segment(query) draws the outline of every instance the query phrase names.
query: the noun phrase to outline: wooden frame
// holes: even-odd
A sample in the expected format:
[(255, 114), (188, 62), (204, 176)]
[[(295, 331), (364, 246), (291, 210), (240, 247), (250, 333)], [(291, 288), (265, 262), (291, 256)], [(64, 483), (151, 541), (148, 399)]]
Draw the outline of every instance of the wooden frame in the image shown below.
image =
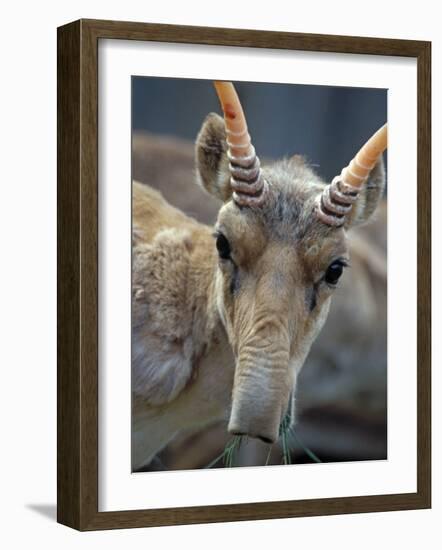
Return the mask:
[[(58, 28), (58, 460), (58, 521), (79, 530), (87, 530), (262, 519), (427, 508), (431, 507), (431, 422), (430, 337), (431, 309), (430, 251), (431, 159), (431, 46), (430, 42), (212, 28), (91, 20), (80, 20)], [(417, 474), (417, 489), (416, 493), (191, 507), (107, 512), (98, 512), (98, 219), (97, 159), (98, 155), (98, 40), (102, 38), (313, 51), (415, 57), (418, 65), (418, 291)]]

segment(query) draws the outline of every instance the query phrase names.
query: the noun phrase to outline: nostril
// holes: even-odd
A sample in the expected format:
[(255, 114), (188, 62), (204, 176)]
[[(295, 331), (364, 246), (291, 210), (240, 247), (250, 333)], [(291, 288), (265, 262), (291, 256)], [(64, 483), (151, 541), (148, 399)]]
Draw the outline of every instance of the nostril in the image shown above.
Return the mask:
[(258, 439), (267, 444), (273, 444), (275, 442), (274, 439), (264, 436), (257, 436)]
[(271, 437), (257, 434), (253, 433), (247, 433), (243, 431), (237, 430), (229, 430), (230, 433), (235, 436), (241, 436), (253, 438), (257, 439), (267, 444), (271, 444), (275, 443), (276, 439)]

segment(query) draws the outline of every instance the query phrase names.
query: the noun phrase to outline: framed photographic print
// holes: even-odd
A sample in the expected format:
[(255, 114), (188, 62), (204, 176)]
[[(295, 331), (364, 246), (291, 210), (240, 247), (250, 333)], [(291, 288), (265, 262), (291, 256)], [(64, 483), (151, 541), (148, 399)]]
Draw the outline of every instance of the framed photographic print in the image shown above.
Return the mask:
[(80, 530), (88, 530), (427, 508), (431, 505), (430, 444), (430, 42), (85, 20), (58, 28), (58, 521)]

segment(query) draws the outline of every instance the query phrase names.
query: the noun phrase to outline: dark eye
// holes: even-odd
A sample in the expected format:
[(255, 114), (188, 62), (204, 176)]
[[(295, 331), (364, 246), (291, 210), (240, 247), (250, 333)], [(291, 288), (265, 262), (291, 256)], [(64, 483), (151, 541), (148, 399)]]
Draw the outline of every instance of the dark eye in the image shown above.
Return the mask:
[(222, 259), (230, 259), (230, 254), (231, 252), (230, 245), (227, 239), (223, 234), (219, 233), (216, 238), (216, 247), (218, 251), (219, 257)]
[(327, 269), (325, 275), (325, 279), (326, 283), (333, 286), (336, 285), (343, 272), (344, 267), (347, 265), (345, 261), (341, 260), (337, 260), (330, 264), (330, 265)]

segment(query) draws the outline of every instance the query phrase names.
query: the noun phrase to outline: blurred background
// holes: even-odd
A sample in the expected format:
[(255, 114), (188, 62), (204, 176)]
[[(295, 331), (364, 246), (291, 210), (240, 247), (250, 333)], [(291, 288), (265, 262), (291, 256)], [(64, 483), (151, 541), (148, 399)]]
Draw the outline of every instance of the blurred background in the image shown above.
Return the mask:
[[(299, 377), (296, 393), (297, 422), (295, 427), (296, 437), (290, 441), (291, 463), (375, 460), (387, 459), (387, 209), (385, 197), (373, 222), (350, 233), (351, 268), (347, 270), (335, 295), (327, 322), (313, 346)], [(296, 153), (305, 156), (324, 181), (330, 181), (349, 161), (359, 148), (387, 119), (387, 90), (377, 89), (234, 82), (243, 106), (254, 145), (263, 163)], [(222, 113), (211, 81), (146, 77), (132, 77), (132, 177), (160, 190), (168, 201), (203, 223), (211, 224), (215, 222), (220, 203), (199, 188), (194, 180), (194, 141), (206, 115), (213, 111)], [(180, 434), (146, 470), (202, 468), (214, 462), (214, 468), (223, 466), (222, 458), (215, 462), (231, 439), (223, 422), (201, 432)], [(245, 466), (282, 463), (282, 450), (275, 444), (269, 457), (269, 446), (250, 439), (235, 452), (234, 465)]]
[[(387, 90), (377, 89), (234, 82), (247, 116), (248, 125), (256, 149), (260, 157), (277, 158), (295, 153), (302, 154), (317, 167), (319, 174), (330, 181), (342, 168), (356, 151), (357, 146), (361, 144), (387, 120)], [(176, 137), (194, 142), (205, 116), (212, 111), (222, 113), (211, 81), (187, 79), (132, 77), (132, 124), (134, 132), (145, 131), (156, 135)]]

